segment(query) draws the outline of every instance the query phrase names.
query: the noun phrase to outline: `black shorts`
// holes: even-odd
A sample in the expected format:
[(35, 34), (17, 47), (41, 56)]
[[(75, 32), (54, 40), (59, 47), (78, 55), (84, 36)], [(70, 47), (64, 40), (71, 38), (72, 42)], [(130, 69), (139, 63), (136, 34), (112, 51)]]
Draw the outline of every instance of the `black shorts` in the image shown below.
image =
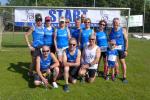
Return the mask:
[(106, 58), (107, 55), (106, 52), (101, 52), (101, 57)]
[(94, 78), (95, 75), (97, 71), (96, 69), (88, 69), (88, 73), (90, 78)]
[(41, 54), (41, 50), (40, 49), (42, 48), (35, 48), (35, 51), (31, 51), (31, 55), (34, 57), (36, 57), (40, 55)]
[(118, 50), (118, 53), (119, 59), (123, 59), (127, 56), (125, 56), (125, 51), (122, 51)]
[(78, 68), (76, 67), (71, 67), (70, 66), (69, 73), (72, 77), (76, 79), (78, 74)]
[(53, 45), (51, 46), (50, 47), (50, 51), (55, 54), (56, 50), (55, 51), (55, 46)]

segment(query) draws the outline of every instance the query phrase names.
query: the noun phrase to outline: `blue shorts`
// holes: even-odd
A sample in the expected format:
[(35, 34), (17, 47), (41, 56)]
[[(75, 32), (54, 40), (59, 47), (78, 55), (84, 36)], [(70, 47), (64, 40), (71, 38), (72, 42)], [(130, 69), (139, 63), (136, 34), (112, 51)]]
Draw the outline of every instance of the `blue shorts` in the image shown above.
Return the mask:
[(116, 62), (108, 61), (108, 68), (114, 68), (116, 66)]

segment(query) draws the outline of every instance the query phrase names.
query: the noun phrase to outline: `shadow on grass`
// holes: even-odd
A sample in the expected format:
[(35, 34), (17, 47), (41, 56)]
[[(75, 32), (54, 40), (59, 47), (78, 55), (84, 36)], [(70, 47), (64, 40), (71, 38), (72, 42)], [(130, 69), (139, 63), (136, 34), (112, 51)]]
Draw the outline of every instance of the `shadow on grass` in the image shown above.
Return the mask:
[(35, 88), (33, 81), (34, 80), (33, 77), (31, 79), (27, 74), (29, 69), (30, 63), (22, 62), (18, 62), (17, 64), (11, 63), (10, 62), (10, 67), (8, 67), (8, 71), (9, 71), (22, 74), (22, 77), (28, 82), (28, 86), (31, 88)]
[(27, 48), (27, 45), (19, 45), (11, 44), (9, 45), (2, 45), (2, 47), (9, 48)]

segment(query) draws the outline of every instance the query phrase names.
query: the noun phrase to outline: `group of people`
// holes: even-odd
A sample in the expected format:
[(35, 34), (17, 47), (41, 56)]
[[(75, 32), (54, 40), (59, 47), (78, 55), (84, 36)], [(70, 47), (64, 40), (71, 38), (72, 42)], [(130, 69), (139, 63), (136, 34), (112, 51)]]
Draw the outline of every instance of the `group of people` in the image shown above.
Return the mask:
[[(128, 40), (127, 33), (125, 28), (120, 27), (120, 22), (119, 18), (113, 18), (113, 26), (110, 33), (106, 33), (107, 22), (104, 20), (100, 20), (98, 24), (98, 28), (95, 32), (91, 27), (91, 22), (90, 18), (86, 18), (84, 14), (79, 18), (75, 19), (75, 27), (69, 27), (69, 19), (64, 17), (60, 17), (59, 22), (59, 26), (55, 29), (51, 24), (51, 16), (45, 16), (44, 26), (42, 23), (42, 18), (41, 14), (35, 14), (35, 23), (29, 30), (25, 35), (25, 39), (30, 50), (31, 50), (32, 62), (30, 68), (29, 75), (33, 74), (33, 70), (35, 70), (34, 77), (34, 84), (37, 86), (43, 84), (47, 86), (49, 84), (49, 80), (54, 88), (58, 88), (57, 80), (62, 77), (63, 77), (65, 81), (64, 89), (65, 93), (69, 91), (69, 82), (75, 84), (78, 78), (82, 82), (86, 81), (90, 83), (94, 82), (97, 73), (98, 73), (101, 60), (103, 59), (104, 69), (103, 73), (104, 79), (109, 80), (109, 74), (111, 68), (112, 72), (111, 78), (113, 82), (118, 75), (119, 73), (119, 66), (118, 61), (120, 61), (122, 67), (123, 73), (123, 82), (126, 83), (128, 82), (126, 76), (126, 68), (125, 57), (127, 56), (128, 44)], [(32, 41), (30, 41), (29, 37), (32, 33)]]

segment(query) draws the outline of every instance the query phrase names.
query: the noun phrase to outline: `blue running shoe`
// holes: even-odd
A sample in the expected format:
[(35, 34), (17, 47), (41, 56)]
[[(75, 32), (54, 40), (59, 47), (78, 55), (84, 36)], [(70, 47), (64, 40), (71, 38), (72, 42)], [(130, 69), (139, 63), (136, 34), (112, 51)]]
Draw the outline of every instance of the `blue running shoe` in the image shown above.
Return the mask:
[(125, 78), (123, 78), (122, 82), (123, 80), (123, 83), (127, 84), (128, 82), (129, 81)]
[(64, 85), (64, 90), (65, 92), (69, 92), (69, 85), (67, 84)]

